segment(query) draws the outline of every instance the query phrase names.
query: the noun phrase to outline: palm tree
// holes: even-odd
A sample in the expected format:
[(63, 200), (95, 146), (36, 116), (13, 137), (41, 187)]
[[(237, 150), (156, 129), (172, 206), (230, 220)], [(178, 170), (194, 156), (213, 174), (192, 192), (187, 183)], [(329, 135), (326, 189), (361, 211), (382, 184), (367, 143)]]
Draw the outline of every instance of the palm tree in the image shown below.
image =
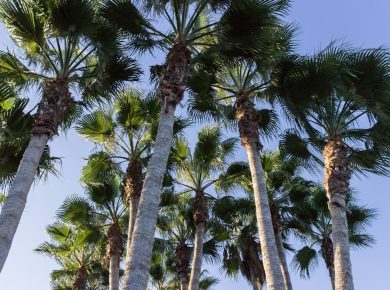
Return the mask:
[(152, 97), (142, 98), (141, 92), (129, 88), (118, 94), (115, 98), (115, 102), (113, 108), (100, 108), (80, 119), (76, 128), (77, 132), (82, 136), (105, 150), (118, 164), (125, 163), (127, 167), (124, 183), (124, 195), (129, 208), (129, 238), (133, 231), (143, 184), (143, 172), (146, 163), (150, 156), (150, 149), (155, 138), (155, 131), (159, 115), (159, 108), (158, 101)]
[(46, 230), (50, 237), (51, 241), (42, 243), (35, 251), (40, 254), (48, 256), (54, 259), (62, 268), (58, 270), (54, 270), (51, 274), (52, 281), (51, 282), (54, 289), (87, 290), (89, 285), (97, 283), (104, 286), (104, 270), (101, 266), (101, 261), (103, 257), (103, 253), (100, 241), (102, 238), (96, 235), (86, 237), (84, 230), (71, 224), (58, 221), (53, 224), (48, 226)]
[[(15, 97), (12, 102), (12, 107), (5, 109), (0, 109), (0, 180), (1, 188), (7, 191), (12, 183), (23, 155), (23, 153), (29, 142), (30, 137), (29, 136), (33, 123), (33, 117), (30, 110), (26, 112), (28, 104), (28, 99), (20, 99)], [(56, 175), (57, 171), (56, 167), (61, 159), (50, 156), (50, 148), (46, 145), (36, 172), (36, 179), (40, 180), (46, 178), (50, 174)]]
[(272, 137), (277, 131), (277, 117), (273, 110), (265, 109), (257, 110), (254, 101), (262, 97), (264, 89), (268, 84), (267, 80), (259, 73), (254, 62), (243, 62), (239, 64), (223, 69), (212, 76), (201, 70), (195, 76), (190, 86), (195, 97), (189, 109), (192, 116), (201, 117), (207, 114), (217, 118), (221, 118), (229, 124), (237, 125), (242, 145), (247, 153), (253, 186), (254, 201), (256, 205), (259, 236), (267, 279), (267, 285), (271, 288), (281, 289), (284, 276), (288, 289), (292, 289), (291, 283), (286, 275), (280, 271), (278, 253), (273, 230), (271, 213), (269, 206), (266, 183), (260, 152), (262, 146), (260, 142), (259, 134)]
[[(213, 0), (182, 1), (172, 0), (150, 1), (140, 1), (145, 11), (153, 16), (158, 16), (166, 20), (169, 27), (169, 32), (162, 32), (151, 23), (145, 20), (130, 2), (121, 0), (111, 0), (106, 3), (105, 17), (120, 27), (123, 32), (132, 34), (130, 46), (137, 50), (145, 51), (157, 46), (167, 52), (166, 62), (161, 68), (157, 93), (161, 108), (158, 131), (152, 157), (149, 162), (144, 184), (142, 195), (130, 252), (126, 265), (124, 289), (146, 289), (148, 273), (146, 271), (150, 262), (161, 187), (172, 141), (175, 109), (183, 98), (194, 54), (205, 47), (215, 43), (212, 38), (218, 37), (224, 44), (225, 49), (238, 55), (254, 51), (250, 41), (252, 34), (243, 33), (242, 26), (248, 31), (254, 31), (264, 24), (259, 20), (256, 8), (276, 2), (280, 3), (285, 1), (259, 1), (253, 0), (233, 1), (224, 12), (220, 22), (213, 18), (210, 8), (224, 7), (231, 1)], [(135, 19), (143, 25), (143, 31), (133, 31), (131, 23)]]
[[(293, 210), (296, 205), (292, 203), (292, 199), (297, 195), (308, 190), (310, 183), (302, 179), (298, 174), (303, 165), (293, 159), (283, 159), (278, 150), (274, 152), (265, 152), (262, 159), (262, 167), (265, 173), (267, 190), (272, 221), (273, 233), (275, 238), (280, 266), (286, 289), (292, 289), (292, 285), (285, 254), (285, 249), (292, 249), (287, 244), (289, 234), (291, 231), (288, 225), (291, 218), (296, 217)], [(218, 184), (218, 189), (227, 192), (239, 189), (243, 190), (251, 196), (253, 192), (253, 189), (249, 165), (240, 161), (231, 164), (221, 178)], [(245, 206), (244, 201), (248, 202), (253, 201), (252, 197), (249, 199), (237, 200), (235, 204)], [(248, 215), (251, 213), (250, 208), (244, 207), (242, 210)], [(254, 235), (245, 228), (244, 233)], [(225, 202), (228, 208), (232, 207), (229, 202)], [(250, 226), (244, 223), (243, 226)], [(240, 219), (237, 224), (241, 223)], [(229, 220), (232, 217), (228, 216)], [(250, 237), (243, 236), (249, 239)], [(230, 215), (229, 211), (226, 212)]]
[[(113, 107), (100, 108), (90, 114), (86, 115), (78, 121), (76, 129), (80, 135), (105, 150), (108, 154), (102, 154), (102, 164), (112, 158), (117, 163), (118, 167), (123, 163), (127, 164), (124, 179), (124, 195), (129, 211), (128, 244), (130, 244), (140, 200), (144, 177), (144, 172), (147, 162), (150, 158), (151, 154), (151, 148), (155, 140), (158, 120), (160, 112), (160, 108), (157, 100), (151, 95), (144, 97), (141, 92), (130, 88), (128, 88), (116, 95)], [(188, 120), (181, 118), (176, 118), (174, 125), (174, 135), (180, 135), (185, 128), (191, 124)], [(96, 168), (90, 168), (90, 174), (94, 171), (100, 171), (98, 159), (96, 161)], [(130, 247), (127, 247), (127, 257), (129, 254)], [(105, 164), (109, 168), (114, 165)]]
[(260, 245), (258, 239), (254, 204), (252, 199), (242, 198), (234, 198), (229, 195), (220, 199), (214, 204), (213, 209), (214, 214), (220, 219), (223, 228), (219, 230), (229, 238), (225, 242), (223, 252), (223, 268), (229, 276), (236, 276), (239, 271), (248, 281), (252, 286), (253, 290), (262, 290), (265, 283), (265, 274), (261, 257), (260, 256)]
[(335, 275), (335, 290), (349, 290), (354, 289), (349, 251), (349, 242), (346, 198), (350, 190), (349, 185), (352, 172), (360, 173), (369, 172), (380, 174), (387, 174), (388, 159), (387, 148), (389, 141), (386, 127), (390, 115), (388, 101), (390, 60), (386, 51), (379, 49), (352, 51), (332, 45), (313, 57), (287, 57), (275, 71), (273, 77), (273, 90), (290, 119), (296, 123), (299, 129), (307, 134), (307, 138), (302, 139), (295, 130), (288, 131), (281, 142), (281, 148), (287, 155), (295, 155), (302, 159), (311, 156), (311, 152), (316, 150), (322, 152), (324, 161), (324, 184), (327, 194), (332, 221), (332, 237), (334, 253)]
[(184, 192), (192, 192), (195, 194), (194, 199), (194, 210), (193, 217), (195, 225), (195, 241), (189, 286), (189, 290), (199, 290), (199, 285), (203, 255), (203, 241), (206, 234), (206, 229), (209, 219), (207, 200), (208, 191), (212, 185), (218, 181), (218, 176), (216, 176), (227, 164), (235, 149), (237, 140), (234, 137), (223, 141), (220, 128), (216, 127), (203, 127), (199, 133), (197, 142), (192, 153), (190, 148), (184, 144), (184, 148), (180, 148), (180, 152), (185, 153), (178, 155), (181, 160), (177, 161), (178, 171), (178, 176), (174, 182), (180, 186), (184, 187)]
[[(335, 289), (335, 279), (334, 256), (332, 236), (332, 227), (331, 218), (327, 203), (326, 191), (321, 186), (313, 186), (308, 195), (304, 197), (305, 201), (295, 208), (299, 219), (291, 220), (290, 225), (298, 234), (303, 240), (308, 242), (306, 246), (297, 251), (293, 259), (293, 264), (296, 269), (300, 271), (302, 277), (310, 277), (311, 270), (316, 266), (319, 254), (322, 257), (328, 270), (333, 289)], [(374, 241), (372, 237), (365, 232), (365, 229), (370, 223), (375, 216), (375, 210), (362, 206), (358, 206), (349, 194), (347, 198), (347, 204), (349, 211), (347, 215), (350, 246), (358, 248), (370, 246)]]
[(0, 18), (4, 23), (21, 53), (19, 57), (10, 52), (0, 52), (0, 75), (20, 87), (38, 87), (42, 94), (32, 130), (32, 136), (23, 156), (17, 173), (1, 212), (0, 219), (0, 272), (5, 262), (26, 203), (28, 193), (34, 178), (39, 162), (49, 140), (58, 133), (58, 129), (65, 119), (68, 124), (72, 119), (70, 114), (80, 108), (71, 96), (70, 88), (81, 91), (85, 102), (90, 103), (100, 95), (112, 92), (124, 81), (136, 80), (140, 72), (134, 60), (119, 54), (117, 32), (104, 21), (99, 15), (99, 11), (93, 1), (85, 0), (44, 1), (12, 0), (5, 0), (0, 4)]
[[(165, 272), (169, 271), (176, 274), (169, 280), (179, 280), (180, 290), (188, 290), (190, 269), (191, 257), (193, 249), (194, 226), (193, 217), (193, 208), (190, 204), (190, 196), (187, 192), (180, 196), (176, 195), (172, 192), (167, 190), (163, 192), (160, 207), (160, 211), (157, 223), (158, 233), (161, 238), (156, 238), (153, 251), (154, 255), (153, 261), (163, 256), (165, 265)], [(156, 268), (151, 267), (151, 272), (156, 271), (161, 265)], [(157, 264), (153, 262), (152, 265)]]
[[(103, 179), (97, 179), (91, 180), (91, 175), (81, 177), (85, 184), (87, 198), (77, 196), (73, 196), (66, 199), (58, 211), (57, 215), (59, 219), (68, 222), (76, 223), (82, 226), (89, 228), (91, 235), (98, 231), (104, 234), (106, 242), (106, 255), (109, 261), (109, 290), (119, 290), (120, 271), (119, 266), (120, 260), (124, 247), (124, 230), (126, 223), (126, 209), (122, 202), (122, 193), (120, 175), (112, 175)], [(83, 170), (84, 173), (91, 170), (87, 167), (95, 166), (96, 156), (95, 154)], [(102, 162), (100, 168), (101, 171), (105, 170), (103, 165), (111, 166)]]

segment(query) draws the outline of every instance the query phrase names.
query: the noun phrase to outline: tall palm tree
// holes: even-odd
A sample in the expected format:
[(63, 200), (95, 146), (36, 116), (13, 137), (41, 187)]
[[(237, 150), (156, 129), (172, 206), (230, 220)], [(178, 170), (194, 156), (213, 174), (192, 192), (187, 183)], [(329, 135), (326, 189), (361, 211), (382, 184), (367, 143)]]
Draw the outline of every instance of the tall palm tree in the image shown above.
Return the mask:
[(265, 283), (265, 275), (260, 252), (260, 246), (257, 235), (257, 230), (255, 212), (253, 200), (245, 198), (239, 198), (235, 199), (229, 195), (220, 199), (214, 204), (213, 209), (214, 214), (220, 219), (223, 226), (222, 230), (228, 238), (225, 242), (223, 252), (223, 270), (230, 276), (236, 276), (239, 271), (248, 281), (252, 286), (253, 290), (262, 290)]
[[(328, 270), (333, 289), (335, 289), (335, 279), (334, 254), (332, 236), (332, 225), (331, 218), (327, 203), (326, 191), (321, 186), (313, 186), (308, 195), (304, 197), (305, 201), (295, 208), (298, 219), (294, 219), (290, 221), (290, 226), (295, 229), (299, 237), (306, 241), (307, 245), (297, 251), (293, 259), (293, 264), (303, 277), (310, 277), (310, 273), (316, 265), (319, 255), (323, 259)], [(371, 245), (374, 241), (372, 237), (365, 232), (366, 226), (372, 221), (375, 216), (375, 210), (362, 206), (357, 205), (350, 193), (347, 198), (347, 204), (349, 211), (347, 214), (349, 239), (351, 247), (366, 247)]]
[[(262, 159), (262, 166), (264, 170), (266, 178), (266, 183), (273, 229), (281, 271), (283, 275), (284, 282), (286, 289), (291, 289), (292, 285), (286, 258), (285, 253), (285, 248), (290, 249), (287, 243), (290, 230), (288, 225), (291, 218), (296, 217), (293, 209), (296, 205), (292, 203), (292, 198), (297, 195), (308, 190), (310, 183), (302, 179), (298, 174), (302, 166), (296, 159), (283, 159), (278, 150), (274, 152), (265, 152)], [(253, 189), (249, 165), (243, 162), (236, 162), (231, 164), (221, 178), (218, 184), (218, 189), (228, 192), (237, 189), (243, 190), (251, 196), (253, 192)], [(241, 201), (237, 204), (245, 205), (244, 201), (249, 202), (254, 199), (251, 197), (250, 199)], [(243, 208), (248, 216), (250, 212), (248, 208)], [(253, 235), (247, 228), (244, 233)]]
[[(90, 177), (83, 176), (82, 179), (85, 184), (87, 198), (77, 196), (73, 196), (66, 199), (58, 211), (57, 215), (59, 219), (68, 222), (76, 223), (82, 226), (88, 226), (91, 234), (97, 231), (103, 233), (106, 241), (106, 255), (109, 260), (109, 290), (119, 290), (120, 270), (119, 266), (122, 253), (124, 249), (124, 232), (127, 216), (125, 215), (126, 209), (122, 202), (121, 180), (119, 175), (113, 175), (109, 178), (91, 180)], [(88, 167), (95, 165), (94, 161), (86, 165), (82, 172), (88, 172)], [(104, 170), (103, 165), (99, 169)]]
[(179, 185), (184, 187), (184, 192), (190, 192), (194, 193), (194, 210), (193, 217), (195, 225), (195, 241), (189, 286), (189, 290), (198, 290), (199, 286), (203, 256), (203, 241), (206, 234), (206, 229), (209, 219), (209, 215), (207, 201), (207, 196), (211, 193), (207, 193), (218, 180), (218, 174), (226, 167), (227, 163), (234, 153), (237, 139), (233, 138), (222, 140), (222, 134), (220, 128), (216, 127), (203, 127), (199, 133), (197, 142), (193, 151), (188, 147), (182, 151), (187, 153), (180, 156), (181, 160), (177, 162), (178, 164), (178, 174), (177, 178), (174, 182)]
[(273, 110), (265, 109), (258, 110), (254, 102), (264, 96), (263, 92), (268, 83), (267, 77), (259, 72), (254, 62), (244, 62), (222, 69), (213, 76), (202, 70), (190, 81), (190, 87), (195, 97), (189, 109), (191, 114), (196, 117), (201, 117), (207, 114), (221, 119), (229, 124), (237, 125), (242, 145), (247, 154), (253, 186), (254, 201), (256, 205), (259, 236), (267, 279), (267, 287), (282, 289), (283, 276), (289, 289), (292, 289), (289, 279), (280, 271), (278, 253), (274, 235), (271, 214), (268, 199), (266, 181), (261, 159), (261, 146), (259, 135), (266, 137), (274, 135), (277, 131), (277, 117)]
[(380, 174), (387, 174), (388, 158), (387, 149), (389, 142), (386, 126), (389, 122), (389, 76), (390, 60), (387, 52), (381, 49), (353, 50), (331, 46), (313, 57), (287, 57), (275, 71), (273, 78), (273, 92), (278, 95), (280, 103), (291, 120), (297, 124), (297, 128), (306, 133), (308, 138), (301, 139), (294, 130), (288, 131), (281, 142), (281, 149), (287, 154), (297, 156), (302, 159), (311, 156), (310, 152), (319, 151), (323, 154), (324, 165), (324, 184), (327, 194), (332, 221), (332, 230), (335, 270), (335, 290), (348, 289), (354, 289), (349, 251), (349, 240), (347, 218), (348, 209), (346, 202), (352, 172), (360, 173), (369, 172)]
[[(160, 17), (167, 21), (169, 32), (163, 32), (151, 23), (145, 20), (129, 1), (117, 0), (107, 1), (105, 17), (120, 27), (125, 32), (133, 34), (130, 45), (134, 49), (146, 51), (156, 45), (168, 53), (165, 62), (161, 69), (157, 93), (160, 102), (161, 111), (157, 136), (152, 157), (149, 162), (140, 204), (140, 210), (138, 214), (129, 257), (126, 263), (126, 269), (124, 289), (146, 289), (148, 274), (145, 270), (150, 262), (161, 187), (172, 141), (175, 109), (183, 98), (194, 54), (205, 47), (215, 43), (212, 37), (218, 37), (224, 44), (224, 48), (238, 55), (253, 52), (252, 42), (246, 42), (252, 38), (253, 33), (244, 33), (249, 31), (253, 32), (263, 24), (257, 14), (258, 8), (276, 2), (280, 3), (285, 1), (263, 1), (249, 0), (237, 1), (213, 0), (181, 1), (175, 0), (147, 1), (139, 1), (146, 12), (151, 15)], [(143, 31), (139, 31), (135, 36), (128, 16), (131, 12), (132, 20), (137, 19), (143, 26)], [(229, 4), (219, 21), (213, 18), (218, 18), (218, 14), (212, 14), (210, 8), (225, 7)]]
[(18, 0), (5, 0), (0, 4), (0, 16), (15, 43), (20, 50), (21, 56), (8, 52), (0, 52), (0, 75), (23, 87), (32, 86), (39, 89), (42, 94), (32, 130), (32, 136), (23, 156), (15, 178), (1, 212), (0, 219), (0, 272), (3, 267), (11, 246), (12, 241), (24, 209), (29, 191), (40, 159), (50, 138), (57, 134), (60, 125), (66, 120), (70, 121), (69, 115), (76, 110), (77, 106), (71, 96), (70, 87), (81, 92), (84, 98), (84, 102), (90, 102), (100, 95), (112, 92), (124, 81), (137, 79), (140, 72), (134, 60), (119, 54), (117, 32), (101, 18), (94, 2), (89, 0), (40, 1)]
[(51, 275), (53, 288), (56, 289), (87, 290), (90, 283), (97, 283), (104, 286), (104, 270), (101, 266), (101, 261), (104, 256), (101, 245), (101, 237), (96, 235), (86, 238), (84, 230), (74, 225), (58, 221), (53, 224), (48, 226), (46, 230), (50, 237), (51, 241), (42, 243), (35, 251), (40, 254), (48, 256), (54, 259), (61, 267), (61, 269), (53, 271)]

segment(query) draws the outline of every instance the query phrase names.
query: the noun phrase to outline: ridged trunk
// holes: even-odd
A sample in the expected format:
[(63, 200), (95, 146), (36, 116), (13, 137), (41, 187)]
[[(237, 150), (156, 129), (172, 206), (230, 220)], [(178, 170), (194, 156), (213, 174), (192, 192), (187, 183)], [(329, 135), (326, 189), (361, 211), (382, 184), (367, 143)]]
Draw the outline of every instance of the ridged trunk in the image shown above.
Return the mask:
[(335, 275), (334, 262), (333, 247), (333, 243), (331, 239), (327, 238), (322, 241), (321, 246), (321, 253), (324, 260), (329, 273), (330, 278), (332, 286), (332, 289), (335, 290)]
[(280, 264), (281, 269), (283, 277), (284, 284), (286, 290), (291, 290), (293, 289), (291, 279), (288, 268), (287, 260), (285, 254), (285, 250), (284, 250), (282, 234), (283, 227), (278, 209), (279, 208), (275, 207), (272, 203), (271, 207), (270, 205), (271, 209), (272, 220), (275, 238)]
[(251, 173), (256, 211), (257, 224), (259, 232), (260, 243), (266, 277), (267, 288), (270, 290), (284, 290), (283, 276), (279, 264), (279, 259), (273, 230), (272, 219), (269, 204), (264, 173), (260, 155), (261, 146), (259, 138), (259, 119), (253, 103), (245, 94), (242, 93), (237, 96), (237, 106), (236, 119), (238, 122), (241, 141), (243, 147), (245, 148)]
[(122, 254), (123, 250), (123, 239), (120, 227), (117, 221), (110, 226), (108, 233), (108, 247), (109, 263), (110, 261), (109, 268), (109, 290), (119, 290), (119, 281), (120, 280), (119, 273), (119, 268), (120, 258)]
[(27, 200), (28, 194), (35, 177), (44, 150), (50, 138), (57, 133), (59, 125), (62, 123), (65, 114), (72, 100), (68, 88), (68, 84), (67, 80), (57, 79), (47, 81), (43, 89), (43, 97), (39, 105), (37, 116), (32, 131), (32, 136), (21, 161), (19, 167), (2, 208), (0, 216), (0, 273), (3, 268), (12, 244), (12, 242), (24, 210)]
[(254, 290), (257, 289), (262, 290), (265, 281), (264, 280), (265, 274), (264, 272), (264, 268), (259, 256), (259, 251), (258, 246), (255, 241), (252, 239), (248, 241), (248, 253), (246, 258), (249, 259), (249, 270), (251, 277), (251, 283)]
[(329, 139), (323, 153), (324, 159), (324, 186), (327, 191), (329, 209), (331, 214), (332, 226), (332, 234), (334, 261), (335, 277), (335, 290), (354, 290), (351, 262), (350, 258), (349, 235), (347, 217), (346, 199), (350, 189), (349, 182), (351, 175), (348, 162), (348, 155), (349, 151), (347, 147), (340, 138)]
[(185, 244), (181, 244), (176, 247), (175, 254), (176, 252), (175, 262), (176, 272), (178, 276), (180, 283), (180, 290), (188, 290), (189, 282), (189, 278), (188, 274), (190, 261), (189, 250), (188, 246)]
[(194, 247), (189, 286), (189, 290), (199, 290), (200, 279), (202, 267), (203, 255), (203, 241), (205, 233), (205, 229), (208, 222), (208, 209), (206, 201), (204, 192), (201, 191), (196, 192), (194, 208), (195, 209), (194, 216), (194, 220), (196, 229), (195, 236), (195, 243)]
[(140, 204), (137, 215), (128, 257), (126, 258), (124, 279), (123, 284), (123, 290), (145, 290), (147, 286), (155, 231), (162, 184), (172, 143), (173, 137), (174, 114), (177, 104), (182, 100), (184, 92), (191, 59), (191, 53), (185, 45), (177, 44), (173, 46), (168, 54), (166, 62), (162, 72), (158, 93), (161, 106), (161, 111), (156, 140), (153, 153), (148, 165), (141, 196)]
[(72, 286), (72, 290), (85, 290), (87, 285), (87, 277), (86, 268), (83, 266), (77, 271), (75, 279)]
[(140, 160), (136, 159), (130, 159), (126, 172), (126, 176), (124, 182), (124, 192), (126, 201), (128, 206), (129, 214), (128, 235), (126, 251), (126, 257), (130, 256), (130, 246), (134, 229), (136, 217), (138, 210), (141, 195), (143, 184), (143, 177), (142, 166)]

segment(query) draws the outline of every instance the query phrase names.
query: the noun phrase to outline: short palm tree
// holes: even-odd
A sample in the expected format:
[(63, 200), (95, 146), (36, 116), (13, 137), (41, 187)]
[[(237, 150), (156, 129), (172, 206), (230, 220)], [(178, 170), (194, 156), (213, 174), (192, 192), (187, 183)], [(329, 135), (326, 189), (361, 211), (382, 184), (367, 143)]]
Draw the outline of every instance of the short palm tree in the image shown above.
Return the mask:
[[(300, 271), (302, 277), (310, 277), (310, 273), (317, 264), (319, 255), (323, 259), (328, 270), (333, 289), (335, 289), (335, 279), (334, 254), (332, 236), (332, 225), (331, 218), (327, 203), (326, 191), (321, 186), (313, 186), (308, 195), (304, 197), (305, 201), (299, 203), (299, 206), (295, 208), (297, 219), (291, 221), (290, 225), (303, 240), (307, 242), (307, 245), (297, 251), (293, 259), (293, 266)], [(370, 246), (374, 241), (372, 237), (365, 232), (366, 226), (372, 221), (375, 216), (375, 210), (362, 206), (358, 206), (353, 200), (350, 193), (347, 199), (347, 204), (349, 211), (347, 214), (349, 238), (350, 245), (357, 248)]]
[[(171, 272), (172, 277), (168, 280), (173, 283), (178, 284), (177, 288), (184, 290), (188, 290), (190, 275), (190, 267), (192, 254), (194, 250), (195, 225), (194, 220), (194, 200), (189, 192), (184, 192), (180, 194), (176, 194), (170, 190), (165, 190), (162, 195), (160, 206), (160, 211), (157, 224), (159, 238), (155, 239), (154, 249), (155, 261), (159, 261), (160, 253), (164, 257), (166, 272)], [(203, 257), (207, 260), (214, 260), (218, 258), (218, 254), (216, 241), (212, 236), (203, 242)]]
[(62, 268), (58, 270), (55, 270), (51, 273), (52, 285), (54, 289), (68, 290), (87, 290), (91, 284), (97, 284), (104, 285), (104, 270), (101, 266), (101, 261), (104, 255), (100, 237), (96, 235), (86, 238), (85, 231), (75, 225), (59, 221), (49, 226), (46, 230), (50, 237), (51, 241), (42, 243), (35, 251), (40, 254), (48, 256), (54, 259)]
[[(115, 174), (110, 177), (105, 176), (103, 180), (95, 179), (91, 180), (91, 176), (82, 176), (86, 191), (87, 198), (76, 196), (72, 196), (66, 199), (58, 211), (57, 215), (61, 220), (78, 224), (89, 228), (91, 235), (96, 232), (101, 232), (105, 239), (106, 247), (106, 256), (109, 261), (109, 290), (119, 290), (120, 270), (119, 266), (121, 257), (124, 247), (124, 231), (126, 227), (127, 221), (126, 209), (122, 202), (122, 189), (120, 176)], [(89, 167), (94, 166), (97, 160), (92, 160), (83, 170), (83, 172), (89, 172)], [(102, 172), (105, 167), (111, 165), (102, 163), (100, 168)], [(91, 157), (96, 159), (96, 156)]]
[(128, 88), (118, 94), (114, 100), (114, 106), (107, 108), (100, 108), (89, 114), (84, 116), (78, 121), (76, 129), (79, 134), (103, 149), (119, 164), (125, 163), (126, 169), (126, 173), (124, 181), (124, 195), (129, 208), (129, 236), (131, 236), (133, 230), (142, 189), (144, 168), (146, 167), (146, 162), (150, 158), (151, 148), (155, 138), (155, 133), (160, 112), (157, 100), (151, 97), (143, 98), (141, 92)]
[(205, 127), (199, 132), (197, 142), (193, 151), (188, 147), (180, 148), (177, 164), (178, 170), (177, 178), (174, 182), (180, 186), (184, 187), (184, 192), (192, 192), (194, 195), (194, 210), (193, 217), (195, 225), (195, 241), (189, 286), (189, 290), (197, 290), (199, 285), (203, 256), (203, 243), (206, 233), (206, 229), (209, 219), (207, 200), (211, 193), (207, 193), (218, 180), (218, 174), (222, 171), (232, 157), (236, 146), (237, 139), (231, 138), (224, 140), (222, 138), (221, 128), (215, 127)]
[(349, 290), (354, 289), (349, 251), (349, 242), (346, 198), (350, 190), (349, 185), (352, 172), (359, 173), (369, 172), (379, 174), (387, 174), (388, 158), (387, 149), (389, 142), (387, 125), (390, 117), (388, 94), (390, 90), (390, 60), (387, 52), (381, 49), (372, 49), (353, 51), (347, 48), (338, 48), (333, 45), (313, 57), (287, 57), (275, 71), (273, 75), (273, 90), (290, 120), (296, 123), (297, 129), (308, 134), (306, 139), (300, 138), (295, 130), (288, 131), (281, 142), (281, 150), (288, 155), (293, 155), (302, 159), (311, 156), (311, 152), (318, 151), (323, 154), (324, 165), (324, 184), (329, 201), (329, 207), (332, 219), (332, 230), (335, 270), (335, 290)]
[(114, 91), (123, 81), (136, 80), (140, 72), (134, 60), (121, 56), (118, 47), (118, 33), (101, 18), (94, 2), (87, 0), (42, 1), (16, 0), (5, 0), (0, 4), (0, 17), (20, 51), (20, 55), (16, 55), (10, 52), (0, 52), (0, 75), (20, 87), (33, 87), (38, 88), (42, 95), (35, 118), (32, 130), (32, 136), (23, 156), (17, 173), (1, 212), (0, 219), (0, 271), (4, 264), (25, 206), (29, 190), (34, 179), (35, 173), (42, 155), (50, 138), (57, 134), (60, 125), (66, 120), (71, 121), (70, 114), (76, 111), (77, 104), (71, 97), (70, 88), (81, 92), (84, 98), (84, 103), (90, 103), (99, 96)]
[[(158, 233), (161, 237), (155, 239), (154, 251), (156, 258), (160, 257), (161, 252), (165, 257), (164, 261), (166, 269), (175, 274), (171, 280), (175, 280), (179, 281), (179, 286), (181, 290), (188, 290), (191, 258), (191, 255), (193, 251), (194, 228), (193, 217), (193, 209), (190, 205), (190, 197), (188, 193), (180, 196), (176, 195), (172, 192), (168, 191), (164, 191), (160, 207), (160, 211), (157, 223)], [(153, 265), (151, 269), (153, 270)]]
[[(106, 12), (104, 16), (110, 21), (132, 36), (130, 46), (137, 50), (145, 51), (157, 46), (167, 52), (166, 60), (161, 69), (157, 93), (161, 108), (160, 118), (157, 136), (152, 157), (149, 162), (140, 205), (140, 213), (137, 220), (130, 255), (126, 263), (126, 269), (124, 289), (133, 289), (140, 290), (146, 287), (148, 274), (145, 270), (150, 262), (159, 202), (161, 188), (171, 146), (173, 135), (174, 112), (177, 106), (183, 98), (193, 58), (200, 50), (213, 44), (216, 37), (222, 42), (225, 49), (238, 55), (248, 54), (254, 50), (256, 46), (251, 33), (262, 26), (263, 22), (256, 12), (262, 7), (269, 5), (271, 11), (275, 5), (283, 6), (284, 1), (264, 1), (250, 0), (236, 1), (214, 0), (181, 1), (175, 0), (147, 1), (138, 1), (145, 12), (153, 16), (157, 16), (167, 21), (169, 31), (163, 32), (141, 16), (141, 15), (129, 1), (117, 0), (106, 1)], [(143, 29), (137, 32), (132, 29), (134, 20), (142, 24)], [(222, 17), (218, 20), (220, 13), (212, 13), (211, 8), (224, 8)]]
[(225, 232), (225, 236), (228, 237), (224, 242), (223, 255), (223, 270), (230, 276), (235, 276), (240, 272), (248, 281), (252, 286), (253, 290), (261, 290), (265, 284), (265, 274), (262, 260), (260, 254), (260, 246), (257, 235), (257, 231), (255, 211), (253, 200), (244, 198), (234, 198), (230, 196), (220, 198), (214, 205), (213, 208), (214, 215), (220, 220), (223, 227), (220, 229), (221, 233)]

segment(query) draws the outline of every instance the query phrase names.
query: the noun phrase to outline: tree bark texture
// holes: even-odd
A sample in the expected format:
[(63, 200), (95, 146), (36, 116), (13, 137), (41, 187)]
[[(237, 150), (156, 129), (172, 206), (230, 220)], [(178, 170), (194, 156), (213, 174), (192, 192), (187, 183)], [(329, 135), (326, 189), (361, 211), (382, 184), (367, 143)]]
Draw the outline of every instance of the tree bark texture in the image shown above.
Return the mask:
[(253, 289), (257, 289), (262, 290), (265, 281), (264, 280), (265, 276), (263, 264), (259, 256), (259, 245), (252, 239), (248, 241), (248, 257), (245, 257), (245, 259), (249, 259), (249, 265), (250, 269), (249, 269), (251, 277), (251, 281)]
[(183, 44), (177, 44), (173, 46), (168, 54), (166, 62), (162, 72), (158, 94), (161, 106), (161, 112), (155, 146), (154, 145), (153, 154), (148, 165), (141, 196), (140, 204), (137, 215), (128, 257), (126, 258), (124, 279), (123, 282), (123, 290), (145, 290), (147, 286), (155, 231), (162, 184), (172, 143), (173, 136), (174, 113), (178, 103), (182, 100), (184, 92), (191, 59), (190, 51)]
[(261, 146), (259, 138), (259, 119), (253, 103), (245, 94), (242, 93), (237, 96), (237, 106), (236, 117), (239, 127), (241, 142), (246, 151), (252, 179), (254, 198), (255, 202), (257, 223), (259, 234), (263, 264), (265, 269), (267, 288), (270, 290), (284, 290), (283, 276), (279, 264), (279, 259), (273, 229), (272, 220), (267, 193), (265, 176), (262, 166), (260, 155)]
[(208, 209), (206, 201), (204, 192), (198, 190), (195, 197), (195, 205), (194, 220), (196, 229), (195, 236), (195, 242), (192, 262), (191, 269), (190, 281), (189, 286), (189, 290), (199, 290), (200, 279), (202, 267), (203, 255), (203, 242), (205, 233), (205, 229), (208, 222)]
[(138, 210), (141, 195), (143, 184), (143, 177), (142, 166), (140, 160), (135, 159), (131, 159), (128, 165), (126, 172), (126, 176), (124, 182), (124, 188), (125, 198), (128, 205), (129, 215), (128, 235), (126, 251), (126, 257), (130, 256), (130, 246), (134, 229), (136, 217)]
[(72, 286), (72, 290), (85, 290), (87, 286), (87, 276), (86, 269), (83, 265), (77, 272), (74, 282)]
[(180, 282), (180, 289), (183, 290), (188, 290), (189, 282), (189, 278), (188, 273), (189, 269), (190, 259), (189, 247), (185, 244), (181, 244), (177, 246), (175, 251), (176, 255), (175, 264), (176, 268), (176, 272), (179, 278)]
[(287, 261), (285, 254), (285, 250), (284, 249), (282, 235), (280, 231), (275, 232), (275, 238), (279, 257), (281, 270), (282, 272), (284, 282), (286, 290), (291, 290), (293, 289), (291, 279), (289, 272)]
[(12, 242), (23, 213), (27, 201), (27, 197), (39, 165), (44, 150), (50, 138), (54, 135), (58, 133), (58, 126), (62, 123), (65, 114), (72, 100), (69, 92), (67, 80), (56, 79), (47, 81), (43, 89), (43, 97), (38, 107), (38, 111), (32, 131), (32, 136), (21, 161), (5, 202), (2, 208), (0, 216), (0, 273), (4, 265), (11, 247)]
[(334, 262), (333, 247), (333, 243), (331, 239), (327, 238), (322, 241), (321, 246), (321, 254), (324, 260), (329, 273), (330, 279), (331, 279), (332, 289), (335, 290), (335, 275)]
[(120, 227), (118, 222), (114, 222), (110, 227), (108, 231), (108, 245), (109, 247), (108, 252), (110, 264), (109, 265), (109, 290), (119, 290), (119, 279), (120, 281), (119, 272), (119, 268), (120, 258), (122, 254), (123, 250), (123, 239)]
[(348, 162), (348, 156), (349, 150), (339, 137), (334, 139), (330, 139), (324, 149), (323, 155), (324, 157), (324, 186), (327, 191), (329, 209), (331, 214), (332, 226), (332, 235), (334, 259), (335, 281), (335, 290), (354, 290), (351, 261), (350, 260), (349, 234), (347, 220), (347, 216), (346, 199), (349, 192), (349, 182), (351, 174)]
[(291, 290), (293, 289), (291, 279), (288, 268), (287, 260), (285, 254), (285, 250), (284, 250), (282, 234), (283, 227), (280, 216), (279, 210), (276, 206), (271, 203), (270, 207), (271, 211), (273, 227), (278, 254), (282, 273), (285, 287), (286, 290)]

